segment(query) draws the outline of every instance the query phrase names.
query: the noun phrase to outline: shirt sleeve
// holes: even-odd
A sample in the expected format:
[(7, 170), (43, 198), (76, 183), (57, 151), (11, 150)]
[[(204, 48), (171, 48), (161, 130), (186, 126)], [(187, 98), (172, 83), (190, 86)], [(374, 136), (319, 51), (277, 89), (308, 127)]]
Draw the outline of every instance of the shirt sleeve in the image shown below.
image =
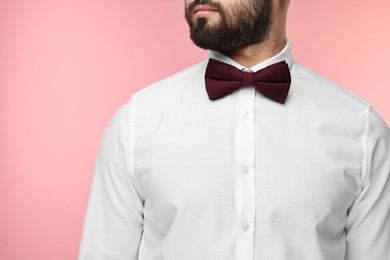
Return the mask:
[(112, 117), (105, 129), (100, 141), (89, 195), (79, 249), (78, 256), (78, 260), (134, 260), (138, 259), (138, 255), (140, 243), (143, 231), (143, 197), (137, 185), (131, 162), (132, 162), (133, 104), (133, 96), (119, 108)]
[(371, 106), (367, 112), (366, 130), (362, 137), (363, 151), (363, 173), (361, 189), (349, 211), (346, 226), (346, 251), (345, 260), (390, 260), (390, 132), (389, 128), (383, 120)]

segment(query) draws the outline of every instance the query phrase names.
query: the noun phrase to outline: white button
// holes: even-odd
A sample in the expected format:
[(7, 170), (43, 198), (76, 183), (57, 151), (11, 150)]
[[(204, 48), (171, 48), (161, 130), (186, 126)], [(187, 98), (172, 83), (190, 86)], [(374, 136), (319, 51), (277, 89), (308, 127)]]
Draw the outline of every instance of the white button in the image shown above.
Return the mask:
[(247, 223), (243, 223), (242, 226), (243, 231), (245, 231), (245, 232), (249, 230), (249, 224)]
[(249, 117), (249, 113), (247, 110), (245, 113), (244, 111), (243, 117), (244, 119), (248, 119)]
[(249, 170), (247, 166), (245, 165), (244, 165), (241, 170), (244, 175), (248, 174), (249, 172)]

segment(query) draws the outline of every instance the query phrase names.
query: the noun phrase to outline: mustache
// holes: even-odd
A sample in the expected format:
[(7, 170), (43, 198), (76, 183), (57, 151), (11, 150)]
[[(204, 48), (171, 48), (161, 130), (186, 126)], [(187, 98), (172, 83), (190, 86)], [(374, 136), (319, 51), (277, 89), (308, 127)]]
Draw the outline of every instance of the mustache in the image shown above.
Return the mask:
[(195, 1), (188, 5), (187, 10), (188, 13), (193, 13), (195, 7), (199, 5), (207, 5), (211, 7), (216, 9), (221, 10), (222, 8), (221, 4), (212, 0), (195, 0)]

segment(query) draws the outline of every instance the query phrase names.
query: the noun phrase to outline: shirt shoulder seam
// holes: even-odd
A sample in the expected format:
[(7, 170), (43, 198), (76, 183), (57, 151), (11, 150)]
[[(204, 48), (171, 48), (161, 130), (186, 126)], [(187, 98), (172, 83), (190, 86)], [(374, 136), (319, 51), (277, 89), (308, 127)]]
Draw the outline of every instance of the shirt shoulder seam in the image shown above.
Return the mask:
[(368, 164), (369, 166), (368, 157), (368, 137), (371, 126), (370, 121), (370, 117), (372, 106), (368, 106), (366, 109), (365, 116), (365, 126), (362, 139), (363, 154), (362, 169), (362, 174), (361, 178), (360, 187), (361, 189), (368, 181), (368, 177), (366, 176), (369, 176), (368, 171)]
[(129, 139), (127, 143), (129, 144), (129, 163), (130, 173), (134, 176), (135, 176), (134, 171), (134, 100), (133, 95), (131, 95), (129, 100), (130, 104), (130, 109), (129, 107), (130, 112), (129, 117), (130, 122), (129, 123)]
[(127, 124), (128, 125), (127, 130), (128, 134), (127, 136), (126, 145), (127, 149), (126, 154), (127, 170), (129, 174), (134, 180), (134, 184), (135, 186), (144, 201), (145, 197), (140, 188), (138, 182), (137, 176), (136, 176), (134, 164), (135, 164), (134, 148), (135, 140), (135, 102), (134, 97), (135, 96), (131, 95), (128, 101), (129, 103), (129, 112), (127, 120), (128, 119), (129, 120)]

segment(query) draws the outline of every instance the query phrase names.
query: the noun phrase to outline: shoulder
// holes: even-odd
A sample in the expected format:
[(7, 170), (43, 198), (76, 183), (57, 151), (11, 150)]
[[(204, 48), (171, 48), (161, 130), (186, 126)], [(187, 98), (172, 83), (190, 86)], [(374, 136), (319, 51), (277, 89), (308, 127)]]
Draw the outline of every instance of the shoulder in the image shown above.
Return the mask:
[(183, 89), (183, 86), (188, 86), (187, 82), (195, 78), (199, 80), (199, 76), (203, 77), (205, 67), (207, 64), (207, 60), (203, 60), (184, 69), (174, 74), (134, 92), (130, 95), (126, 101), (119, 106), (112, 116), (106, 128), (106, 132), (116, 132), (119, 134), (127, 133), (129, 125), (132, 125), (133, 115), (135, 112), (135, 107), (137, 103), (138, 111), (143, 108), (150, 110), (157, 110), (169, 103), (173, 100), (179, 98), (180, 94), (179, 88)]
[(172, 93), (177, 92), (177, 88), (181, 88), (187, 84), (184, 84), (192, 79), (199, 79), (199, 76), (203, 76), (205, 68), (207, 64), (207, 59), (192, 65), (174, 74), (154, 83), (143, 88), (137, 91), (132, 94), (130, 99), (133, 99), (133, 102), (137, 102), (146, 96), (159, 96), (164, 95), (164, 97), (171, 96)]
[(309, 88), (311, 93), (318, 94), (318, 102), (329, 102), (335, 104), (343, 104), (344, 107), (349, 105), (358, 109), (368, 110), (371, 106), (367, 101), (356, 93), (343, 87), (328, 79), (322, 75), (303, 65), (295, 61), (292, 66), (292, 77), (297, 83), (304, 82), (306, 87)]

